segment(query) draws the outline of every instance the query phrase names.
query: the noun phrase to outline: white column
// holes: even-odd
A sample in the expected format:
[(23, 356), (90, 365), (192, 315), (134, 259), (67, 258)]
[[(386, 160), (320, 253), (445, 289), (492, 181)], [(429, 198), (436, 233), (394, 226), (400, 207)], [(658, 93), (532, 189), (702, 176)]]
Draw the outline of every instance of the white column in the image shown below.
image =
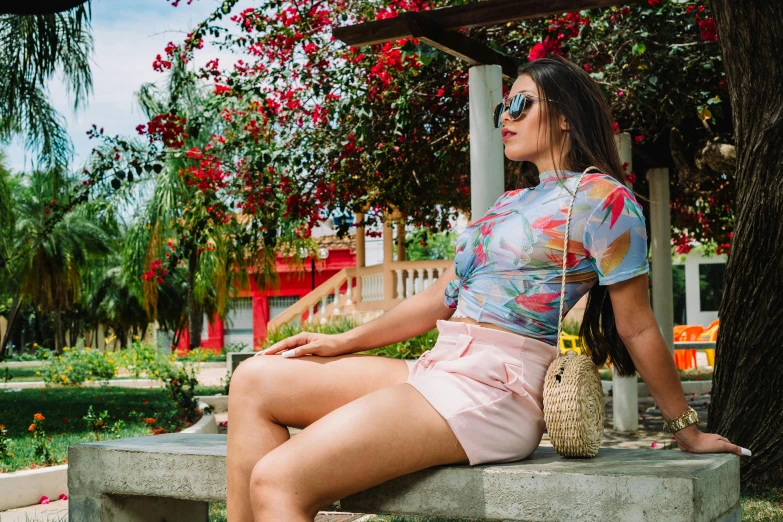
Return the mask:
[(471, 193), (471, 222), (481, 218), (504, 191), (504, 150), (500, 129), (495, 129), (492, 118), (494, 107), (502, 99), (502, 78), (501, 67), (497, 65), (480, 65), (469, 68), (469, 98)]
[(668, 168), (648, 169), (647, 176), (650, 190), (651, 244), (651, 266), (653, 286), (652, 291), (653, 312), (660, 329), (669, 349), (672, 354), (674, 349), (673, 338), (673, 307), (671, 229), (669, 175)]
[(630, 377), (619, 377), (613, 371), (612, 387), (613, 427), (616, 431), (627, 432), (633, 432), (638, 430), (638, 386), (636, 376)]
[[(625, 432), (633, 432), (638, 430), (638, 390), (636, 377), (620, 377), (613, 371), (612, 386), (613, 399), (612, 403), (613, 415), (613, 426), (615, 430)], [(615, 143), (617, 147), (621, 163), (629, 163), (628, 172), (632, 169), (632, 144), (630, 134), (626, 133), (615, 134)], [(632, 190), (631, 183), (626, 184)]]

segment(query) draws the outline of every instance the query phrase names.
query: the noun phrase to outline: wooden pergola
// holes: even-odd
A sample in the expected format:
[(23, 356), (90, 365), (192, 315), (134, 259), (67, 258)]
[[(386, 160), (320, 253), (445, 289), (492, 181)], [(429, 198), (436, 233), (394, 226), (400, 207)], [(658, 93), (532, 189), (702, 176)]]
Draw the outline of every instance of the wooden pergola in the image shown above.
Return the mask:
[[(357, 47), (410, 38), (415, 38), (446, 53), (464, 60), (470, 65), (469, 81), (471, 202), (471, 219), (480, 218), (504, 191), (504, 155), (500, 131), (492, 125), (492, 110), (502, 97), (502, 77), (516, 78), (518, 65), (515, 60), (462, 33), (460, 29), (494, 25), (586, 9), (603, 8), (636, 2), (626, 0), (488, 0), (472, 4), (425, 11), (403, 13), (397, 17), (335, 28), (333, 34), (335, 38), (351, 46)], [(650, 169), (647, 175), (653, 202), (651, 216), (653, 262), (658, 270), (654, 279), (653, 306), (660, 327), (672, 350), (672, 322), (671, 241), (667, 169)], [(615, 430), (634, 431), (638, 426), (636, 379), (624, 379), (613, 377)], [(617, 135), (617, 145), (623, 162), (632, 163), (630, 135)], [(391, 240), (385, 240), (384, 256), (391, 255)], [(357, 241), (363, 243), (363, 227), (357, 229)], [(385, 223), (384, 236), (391, 233), (391, 226)], [(357, 248), (363, 259), (363, 245), (357, 244)]]

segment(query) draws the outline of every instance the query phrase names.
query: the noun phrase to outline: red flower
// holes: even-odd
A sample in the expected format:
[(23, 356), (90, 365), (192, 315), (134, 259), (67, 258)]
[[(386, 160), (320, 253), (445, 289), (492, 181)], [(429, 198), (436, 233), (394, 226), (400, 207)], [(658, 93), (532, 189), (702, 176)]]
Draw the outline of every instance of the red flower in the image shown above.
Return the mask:
[(584, 64), (583, 67), (587, 72), (591, 72), (593, 71), (593, 67), (589, 64)]
[(59, 495), (59, 499), (62, 500), (68, 500), (68, 496), (64, 493), (62, 493)]
[(46, 420), (45, 419), (45, 418), (41, 413), (38, 413), (34, 414), (34, 419), (40, 421)]
[(715, 24), (714, 18), (707, 18), (698, 22), (698, 26), (700, 30), (702, 40), (707, 41), (714, 41), (718, 40), (717, 30)]
[(50, 502), (49, 498), (46, 496), (42, 496), (39, 502), (39, 504), (49, 504)]
[(661, 4), (663, 0), (648, 0), (648, 4), (652, 7), (656, 7)]
[(550, 55), (562, 55), (561, 48), (561, 42), (558, 40), (552, 40), (548, 37), (546, 37), (543, 42), (536, 43), (529, 53), (528, 60), (533, 61), (537, 59), (544, 58)]
[(637, 144), (642, 142), (644, 139), (644, 135), (638, 135), (634, 137), (634, 140)]
[(616, 121), (612, 123), (612, 129), (615, 134), (620, 133), (620, 126), (618, 122)]

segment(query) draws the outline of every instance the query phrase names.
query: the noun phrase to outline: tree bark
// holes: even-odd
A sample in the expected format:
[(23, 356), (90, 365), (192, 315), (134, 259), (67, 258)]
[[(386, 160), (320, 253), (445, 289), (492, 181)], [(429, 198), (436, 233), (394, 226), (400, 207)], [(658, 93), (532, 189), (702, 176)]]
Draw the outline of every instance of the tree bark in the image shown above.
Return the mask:
[(4, 359), (6, 354), (7, 346), (10, 340), (21, 305), (21, 300), (17, 297), (15, 297), (12, 304), (7, 323), (7, 326), (5, 334), (0, 345), (0, 360)]
[(65, 345), (65, 337), (62, 322), (62, 311), (56, 308), (55, 312), (55, 349), (57, 354), (61, 354)]
[(198, 266), (198, 258), (196, 253), (192, 252), (188, 259), (188, 288), (187, 292), (188, 306), (188, 319), (190, 337), (189, 342), (189, 348), (192, 349), (200, 347), (201, 341), (201, 335), (203, 324), (203, 315), (200, 307), (196, 301), (194, 292), (195, 276)]
[(776, 1), (711, 0), (719, 36), (733, 114), (737, 160), (736, 180), (737, 186), (734, 238), (726, 269), (724, 292), (720, 310), (721, 329), (718, 339), (708, 429), (751, 451), (754, 456), (741, 458), (742, 486), (745, 490), (778, 486), (783, 475), (783, 417), (781, 410), (783, 387), (783, 361), (776, 340), (783, 336), (783, 199), (783, 90), (779, 87), (783, 81), (783, 3)]

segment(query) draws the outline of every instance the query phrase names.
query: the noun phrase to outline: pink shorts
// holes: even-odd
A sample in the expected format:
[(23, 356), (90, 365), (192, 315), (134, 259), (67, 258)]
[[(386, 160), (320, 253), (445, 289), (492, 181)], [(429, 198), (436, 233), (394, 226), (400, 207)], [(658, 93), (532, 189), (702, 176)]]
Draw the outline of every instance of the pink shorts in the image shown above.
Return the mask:
[(406, 382), (418, 390), (448, 423), (467, 455), (471, 466), (489, 462), (509, 462), (527, 458), (535, 451), (544, 433), (543, 402), (544, 378), (549, 365), (555, 359), (558, 351), (555, 347), (534, 339), (511, 333), (457, 321), (437, 320), (439, 336), (433, 348), (424, 352), (419, 359), (408, 361), (410, 372)]

